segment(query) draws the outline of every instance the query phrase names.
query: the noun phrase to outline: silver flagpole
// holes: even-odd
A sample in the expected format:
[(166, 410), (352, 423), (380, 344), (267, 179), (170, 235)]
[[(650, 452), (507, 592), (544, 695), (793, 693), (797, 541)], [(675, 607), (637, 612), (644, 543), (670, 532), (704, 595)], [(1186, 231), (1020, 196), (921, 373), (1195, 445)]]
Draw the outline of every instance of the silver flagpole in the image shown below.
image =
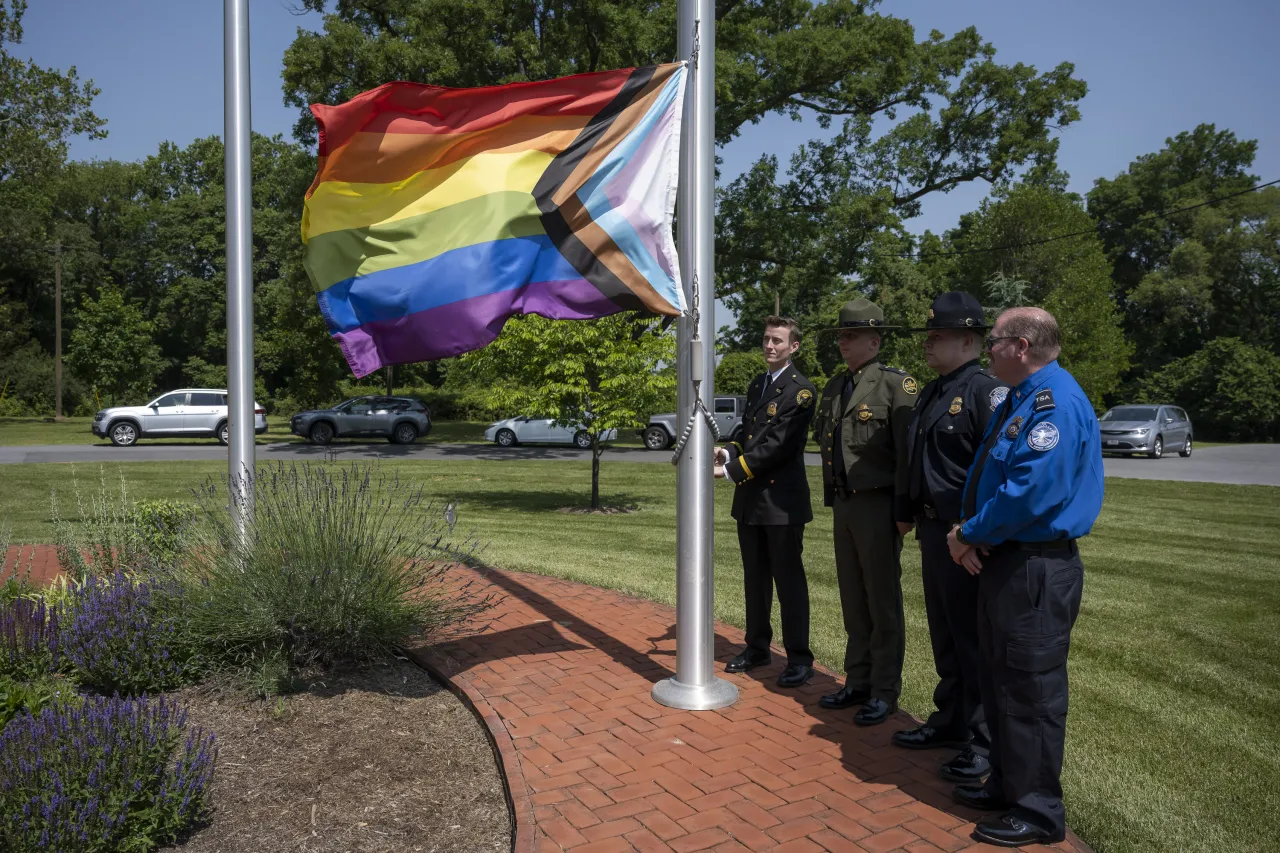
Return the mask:
[(251, 127), (249, 31), (249, 0), (224, 0), (224, 120), (226, 223), (227, 340), (229, 443), (228, 467), (231, 510), (236, 523), (241, 530), (252, 507), (253, 492), (249, 486), (255, 469), (253, 378), (253, 333)]
[[(678, 54), (691, 63), (691, 77), (686, 88), (681, 149), (681, 174), (677, 204), (682, 280), (689, 311), (677, 323), (678, 423), (687, 424), (699, 397), (710, 410), (714, 392), (714, 133), (715, 5), (713, 0), (678, 0)], [(652, 697), (662, 705), (689, 710), (708, 710), (732, 705), (739, 698), (736, 686), (714, 675), (713, 584), (713, 515), (712, 436), (704, 423), (696, 424), (677, 464), (677, 588), (676, 675), (653, 686)]]

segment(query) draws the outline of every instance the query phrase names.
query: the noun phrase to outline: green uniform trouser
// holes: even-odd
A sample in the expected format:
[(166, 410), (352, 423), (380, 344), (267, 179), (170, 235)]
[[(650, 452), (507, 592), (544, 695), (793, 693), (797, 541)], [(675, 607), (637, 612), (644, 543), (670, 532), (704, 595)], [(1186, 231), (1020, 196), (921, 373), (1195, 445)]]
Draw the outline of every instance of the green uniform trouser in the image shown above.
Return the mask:
[(833, 497), (833, 510), (835, 554), (844, 625), (848, 637), (844, 664), (848, 687), (869, 691), (871, 696), (895, 705), (900, 693), (905, 641), (900, 558), (903, 543), (894, 522), (894, 496), (890, 488)]

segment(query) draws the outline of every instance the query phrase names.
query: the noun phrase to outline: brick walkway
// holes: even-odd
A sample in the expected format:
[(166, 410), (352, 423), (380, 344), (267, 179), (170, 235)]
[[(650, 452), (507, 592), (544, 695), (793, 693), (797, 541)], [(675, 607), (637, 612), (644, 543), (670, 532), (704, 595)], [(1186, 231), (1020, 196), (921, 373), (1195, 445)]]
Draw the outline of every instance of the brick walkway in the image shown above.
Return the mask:
[(0, 582), (16, 571), (20, 574), (26, 574), (29, 570), (31, 582), (41, 585), (49, 583), (60, 573), (56, 549), (50, 545), (26, 545), (22, 546), (10, 546), (0, 562)]
[[(770, 667), (732, 678), (741, 691), (737, 705), (720, 711), (693, 713), (664, 708), (649, 698), (652, 684), (674, 673), (674, 609), (600, 589), (528, 574), (485, 570), (476, 574), (475, 585), (495, 594), (498, 602), (477, 631), (414, 654), (461, 690), (489, 726), (508, 779), (516, 820), (516, 853), (594, 853), (776, 850), (780, 853), (999, 850), (969, 838), (977, 813), (954, 804), (935, 769), (951, 754), (944, 751), (910, 752), (889, 745), (890, 733), (916, 723), (903, 713), (881, 726), (864, 729), (852, 725), (852, 711), (823, 711), (816, 702), (839, 683), (824, 669), (802, 690), (781, 691), (774, 686), (783, 656)], [(716, 624), (716, 656), (722, 662), (736, 652), (742, 631)], [(1089, 851), (1073, 834), (1066, 844), (1022, 849)]]

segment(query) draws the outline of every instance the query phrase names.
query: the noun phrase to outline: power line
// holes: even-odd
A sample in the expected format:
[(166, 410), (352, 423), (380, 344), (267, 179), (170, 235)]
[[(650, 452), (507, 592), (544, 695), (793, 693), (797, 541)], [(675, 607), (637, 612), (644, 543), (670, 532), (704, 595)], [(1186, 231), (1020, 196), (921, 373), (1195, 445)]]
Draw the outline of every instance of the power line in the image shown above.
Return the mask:
[[(1072, 239), (1092, 234), (1098, 234), (1104, 227), (1101, 223), (1092, 228), (1024, 242), (993, 246), (937, 252), (905, 253), (902, 257), (918, 260), (929, 257), (948, 257), (1001, 251), (1041, 245), (1063, 240)], [(1267, 183), (1257, 185), (1241, 191), (1209, 199), (1199, 203), (1179, 208), (1161, 211), (1140, 217), (1127, 227), (1189, 211), (1251, 193), (1280, 183), (1280, 178)]]

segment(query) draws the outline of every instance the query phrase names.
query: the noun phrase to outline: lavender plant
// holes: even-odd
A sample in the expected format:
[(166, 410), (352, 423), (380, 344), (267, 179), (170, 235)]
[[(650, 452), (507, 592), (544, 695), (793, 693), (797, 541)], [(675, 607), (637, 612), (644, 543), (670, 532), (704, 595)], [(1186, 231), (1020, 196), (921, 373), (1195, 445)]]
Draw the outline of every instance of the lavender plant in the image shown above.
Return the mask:
[(259, 466), (258, 475), (242, 488), (253, 491), (253, 509), (241, 534), (224, 508), (230, 503), (225, 484), (210, 480), (198, 494), (205, 523), (198, 526), (203, 535), (186, 551), (185, 581), (198, 634), (236, 664), (253, 664), (281, 653), (295, 667), (368, 660), (408, 641), (465, 619), (486, 604), (444, 578), (448, 565), (471, 558), (478, 550), (474, 534), (455, 534), (454, 508), (427, 501), (420, 487), (383, 474), (374, 466), (358, 463), (345, 467), (305, 464)]
[(0, 603), (0, 675), (26, 679), (39, 677), (55, 670), (61, 664), (59, 619), (56, 610), (49, 608), (43, 599), (17, 598)]
[(37, 714), (18, 715), (0, 734), (0, 848), (15, 853), (54, 851), (61, 853), (139, 853), (174, 840), (207, 815), (209, 789), (217, 754), (215, 737), (197, 728), (188, 729), (186, 712), (170, 699), (131, 699), (95, 697), (78, 706), (53, 706)]
[(74, 669), (76, 678), (84, 685), (103, 693), (119, 692), (127, 695), (173, 688), (194, 679), (198, 672), (197, 659), (190, 639), (181, 588), (174, 579), (135, 579), (119, 571), (108, 578), (89, 578), (74, 589), (60, 611), (60, 652)]

